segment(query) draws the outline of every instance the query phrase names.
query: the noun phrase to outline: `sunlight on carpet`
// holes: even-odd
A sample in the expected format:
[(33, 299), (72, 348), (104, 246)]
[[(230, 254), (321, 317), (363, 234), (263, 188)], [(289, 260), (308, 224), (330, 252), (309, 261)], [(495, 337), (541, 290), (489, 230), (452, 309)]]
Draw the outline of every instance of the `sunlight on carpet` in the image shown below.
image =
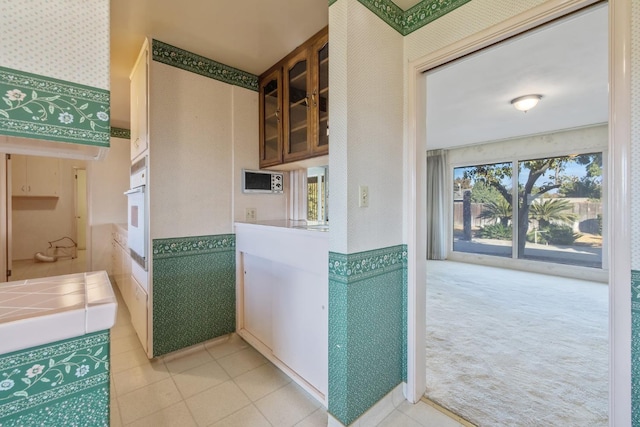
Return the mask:
[(605, 284), (446, 261), (427, 261), (427, 397), (478, 426), (608, 426), (608, 288)]

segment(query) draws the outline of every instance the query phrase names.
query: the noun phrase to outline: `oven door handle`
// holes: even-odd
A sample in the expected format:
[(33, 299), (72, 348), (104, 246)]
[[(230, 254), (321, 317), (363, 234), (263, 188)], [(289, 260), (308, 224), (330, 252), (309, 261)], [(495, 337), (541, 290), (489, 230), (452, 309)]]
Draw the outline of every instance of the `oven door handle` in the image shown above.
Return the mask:
[(130, 195), (138, 193), (144, 193), (145, 189), (145, 186), (140, 186), (135, 188), (134, 188), (124, 192), (124, 195)]

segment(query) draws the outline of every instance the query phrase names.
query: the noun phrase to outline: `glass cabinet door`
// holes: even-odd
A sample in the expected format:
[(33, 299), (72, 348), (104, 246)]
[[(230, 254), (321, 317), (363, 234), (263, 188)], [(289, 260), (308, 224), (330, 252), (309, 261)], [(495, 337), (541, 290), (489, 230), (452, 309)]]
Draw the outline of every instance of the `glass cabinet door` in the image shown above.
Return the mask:
[(263, 81), (260, 88), (260, 97), (261, 121), (260, 126), (261, 130), (260, 141), (260, 167), (263, 167), (281, 163), (282, 157), (281, 122), (282, 115), (280, 109), (280, 94), (282, 93), (281, 74), (279, 70), (276, 70)]
[(310, 152), (310, 110), (311, 106), (309, 96), (310, 79), (309, 76), (309, 59), (307, 51), (303, 51), (301, 54), (294, 57), (287, 63), (285, 70), (285, 97), (284, 104), (286, 109), (285, 130), (285, 152), (284, 156), (285, 160), (298, 158)]
[(329, 61), (329, 46), (326, 36), (316, 46), (315, 53), (317, 56), (318, 65), (317, 82), (317, 96), (313, 96), (313, 102), (316, 109), (315, 120), (318, 125), (317, 130), (317, 141), (313, 151), (318, 152), (328, 152), (329, 134), (328, 109), (329, 103), (329, 83), (328, 79)]

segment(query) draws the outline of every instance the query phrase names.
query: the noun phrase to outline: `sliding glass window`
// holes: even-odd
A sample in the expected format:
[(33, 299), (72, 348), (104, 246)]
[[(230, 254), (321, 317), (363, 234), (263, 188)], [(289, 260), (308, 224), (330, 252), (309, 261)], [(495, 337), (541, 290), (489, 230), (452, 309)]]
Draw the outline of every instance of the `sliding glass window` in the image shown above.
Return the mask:
[(512, 229), (512, 163), (499, 163), (454, 168), (453, 227), (453, 251), (507, 257), (512, 257), (513, 236)]
[[(522, 160), (515, 162), (458, 167), (453, 170), (454, 193), (453, 212), (453, 251), (575, 265), (587, 267), (602, 268), (602, 247), (603, 195), (602, 152)], [(513, 170), (517, 170), (517, 185), (514, 190)]]

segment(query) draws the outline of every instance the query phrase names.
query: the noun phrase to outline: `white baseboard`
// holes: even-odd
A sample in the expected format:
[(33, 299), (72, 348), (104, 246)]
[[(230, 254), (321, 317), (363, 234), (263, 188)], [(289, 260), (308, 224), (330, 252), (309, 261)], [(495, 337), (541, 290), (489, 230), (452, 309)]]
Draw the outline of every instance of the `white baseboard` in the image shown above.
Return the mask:
[[(368, 427), (377, 425), (388, 416), (405, 401), (404, 392), (403, 394), (404, 383), (402, 383), (397, 386), (380, 400), (372, 407), (350, 425), (350, 427)], [(344, 425), (330, 414), (328, 414), (328, 427), (344, 427)]]

